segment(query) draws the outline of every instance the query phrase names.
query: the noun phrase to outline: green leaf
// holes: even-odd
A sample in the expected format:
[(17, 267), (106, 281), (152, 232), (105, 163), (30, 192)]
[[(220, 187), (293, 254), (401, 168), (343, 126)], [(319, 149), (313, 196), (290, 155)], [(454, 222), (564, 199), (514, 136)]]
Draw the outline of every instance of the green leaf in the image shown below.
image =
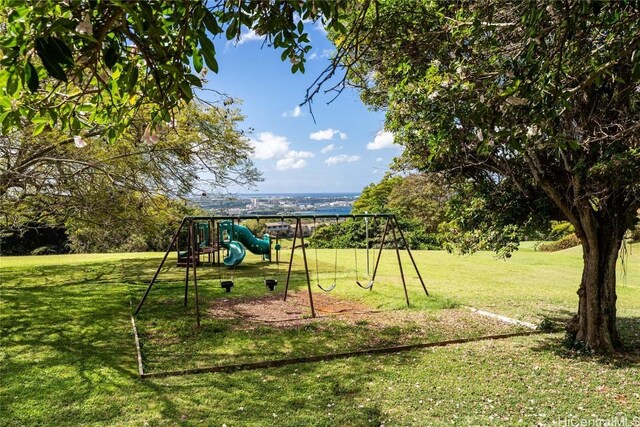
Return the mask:
[(214, 54), (215, 54), (216, 50), (214, 45), (204, 32), (199, 32), (198, 35), (198, 39), (200, 43), (201, 49), (202, 50), (207, 50)]
[(115, 129), (112, 127), (108, 129), (107, 135), (109, 143), (115, 143), (117, 134)]
[(33, 132), (33, 136), (36, 136), (43, 132), (44, 128), (48, 125), (47, 124), (45, 121), (44, 123), (40, 123), (35, 126)]
[(191, 101), (193, 97), (193, 93), (191, 87), (187, 82), (183, 81), (184, 82), (180, 82), (179, 86), (180, 90), (182, 93), (187, 102)]
[(104, 58), (105, 64), (109, 69), (113, 69), (113, 68), (117, 62), (118, 58), (118, 53), (114, 46), (110, 46), (105, 52), (104, 54)]
[(11, 73), (8, 78), (7, 83), (6, 89), (8, 94), (13, 96), (16, 92), (18, 88), (19, 78), (14, 74), (16, 73)]
[(281, 55), (281, 61), (283, 61), (284, 62), (288, 57), (290, 53), (290, 49), (284, 49)]
[(38, 115), (39, 116), (36, 116), (31, 119), (31, 123), (37, 124), (44, 123), (49, 123), (50, 121), (50, 119), (46, 117)]
[(193, 62), (194, 68), (197, 73), (201, 73), (203, 66), (202, 58), (199, 51), (196, 49), (194, 52), (193, 58)]
[(57, 54), (61, 60), (60, 62), (65, 65), (72, 66), (74, 62), (71, 50), (68, 47), (63, 41), (55, 37), (48, 37), (50, 46)]
[(50, 48), (48, 41), (44, 38), (38, 37), (35, 42), (36, 53), (41, 60), (45, 68), (50, 76), (62, 81), (67, 82), (67, 77), (58, 60), (55, 53)]
[(218, 64), (213, 53), (210, 51), (205, 49), (201, 51), (204, 57), (206, 63), (208, 67), (212, 72), (217, 73), (218, 73)]
[(139, 74), (138, 67), (134, 64), (129, 75), (129, 79), (127, 83), (127, 91), (130, 95), (131, 94), (133, 93), (138, 81)]
[(233, 19), (227, 28), (226, 32), (226, 36), (227, 40), (230, 40), (237, 36), (238, 28), (239, 23), (237, 19)]
[[(211, 41), (206, 35), (205, 33), (201, 32), (198, 35), (200, 43), (201, 49), (200, 51), (204, 57), (205, 61), (207, 65), (214, 73), (218, 73), (218, 64), (215, 58), (215, 47)], [(198, 72), (200, 71), (196, 69)]]
[(186, 78), (192, 86), (195, 86), (201, 88), (202, 86), (202, 84), (201, 79), (196, 76), (192, 74), (186, 74), (185, 76)]
[(12, 110), (8, 110), (0, 114), (0, 124), (2, 124), (4, 122), (8, 115), (12, 113)]
[(38, 90), (39, 86), (39, 79), (38, 74), (35, 68), (31, 63), (32, 62), (27, 62), (27, 63), (24, 69), (24, 79), (29, 90), (34, 93)]
[(214, 36), (218, 34), (222, 31), (214, 15), (205, 7), (205, 13), (203, 19), (206, 29)]

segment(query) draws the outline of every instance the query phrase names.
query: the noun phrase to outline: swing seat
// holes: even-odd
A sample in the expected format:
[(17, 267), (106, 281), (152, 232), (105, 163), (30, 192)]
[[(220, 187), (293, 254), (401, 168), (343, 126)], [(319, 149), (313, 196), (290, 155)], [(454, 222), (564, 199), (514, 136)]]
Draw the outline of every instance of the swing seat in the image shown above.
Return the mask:
[(221, 281), (221, 288), (225, 289), (227, 293), (228, 292), (231, 292), (231, 289), (234, 285), (233, 281), (229, 281), (231, 280), (227, 281)]
[(277, 279), (265, 279), (264, 282), (266, 287), (271, 291), (273, 291), (277, 285), (278, 281)]
[(336, 286), (336, 282), (335, 281), (332, 285), (327, 288), (322, 287), (319, 283), (317, 285), (322, 291), (327, 292), (327, 293), (332, 291)]
[(360, 287), (364, 289), (371, 289), (374, 283), (375, 282), (371, 281), (366, 285), (362, 285), (359, 281), (356, 281), (357, 285)]

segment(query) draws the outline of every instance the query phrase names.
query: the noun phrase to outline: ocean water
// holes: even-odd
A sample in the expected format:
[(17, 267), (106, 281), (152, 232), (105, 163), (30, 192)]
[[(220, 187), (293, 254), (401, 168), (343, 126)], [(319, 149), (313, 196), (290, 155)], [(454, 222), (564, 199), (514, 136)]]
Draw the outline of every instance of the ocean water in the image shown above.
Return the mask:
[(343, 207), (337, 206), (339, 207), (320, 207), (314, 210), (310, 210), (298, 212), (295, 212), (295, 214), (304, 215), (347, 215), (351, 213), (352, 207)]

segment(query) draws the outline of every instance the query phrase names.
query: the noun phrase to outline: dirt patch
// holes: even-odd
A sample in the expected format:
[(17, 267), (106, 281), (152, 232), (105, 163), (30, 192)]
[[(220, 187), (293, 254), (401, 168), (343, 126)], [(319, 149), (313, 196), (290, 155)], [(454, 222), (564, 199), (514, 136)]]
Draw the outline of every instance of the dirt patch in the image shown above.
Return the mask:
[[(283, 301), (281, 295), (267, 295), (253, 298), (243, 297), (215, 299), (207, 310), (210, 317), (220, 319), (239, 319), (254, 325), (259, 324), (273, 324), (288, 327), (303, 325), (312, 321), (308, 295), (305, 291), (288, 294), (287, 301)], [(342, 318), (375, 312), (368, 307), (356, 302), (324, 294), (317, 294), (313, 296), (317, 320), (334, 318), (338, 317)]]
[(282, 296), (277, 294), (258, 297), (243, 297), (218, 299), (212, 302), (207, 311), (210, 318), (230, 320), (242, 320), (234, 327), (238, 329), (252, 329), (261, 325), (267, 325), (279, 328), (294, 328), (311, 323), (332, 320), (341, 320), (352, 324), (359, 323), (377, 327), (413, 324), (421, 329), (436, 326), (445, 330), (467, 330), (475, 325), (484, 327), (496, 332), (507, 331), (513, 328), (495, 319), (484, 318), (467, 310), (457, 309), (430, 311), (406, 310), (375, 310), (360, 303), (327, 294), (313, 294), (316, 319), (311, 317), (308, 294), (302, 291), (289, 294), (287, 301), (282, 301)]

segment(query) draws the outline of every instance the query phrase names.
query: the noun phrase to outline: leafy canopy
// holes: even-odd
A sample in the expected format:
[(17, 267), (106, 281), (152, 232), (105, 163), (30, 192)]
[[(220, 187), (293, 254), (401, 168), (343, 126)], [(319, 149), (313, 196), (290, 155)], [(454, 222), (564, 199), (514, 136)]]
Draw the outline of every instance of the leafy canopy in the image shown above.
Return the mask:
[(146, 131), (150, 112), (140, 111), (120, 139), (110, 143), (102, 136), (70, 138), (58, 130), (51, 130), (34, 137), (30, 127), (0, 137), (0, 210), (2, 214), (0, 227), (4, 229), (19, 229), (28, 224), (49, 224), (57, 226), (73, 221), (115, 229), (120, 223), (132, 228), (161, 211), (160, 207), (170, 204), (165, 198), (179, 199), (198, 191), (208, 191), (213, 187), (219, 188), (231, 184), (250, 185), (262, 178), (250, 160), (251, 146), (239, 127), (242, 117), (233, 106), (204, 108), (193, 104), (177, 115), (173, 126), (159, 127), (157, 136), (150, 138)]
[(305, 72), (305, 55), (311, 48), (304, 23), (321, 21), (325, 26), (339, 32), (344, 29), (337, 18), (344, 2), (322, 1), (244, 1), (234, 2), (218, 0), (133, 2), (124, 0), (44, 0), (40, 1), (0, 0), (0, 127), (4, 134), (31, 124), (36, 135), (51, 127), (59, 127), (67, 133), (78, 134), (99, 130), (112, 141), (123, 132), (141, 107), (149, 109), (152, 124), (171, 121), (178, 107), (194, 99), (194, 88), (202, 87), (207, 71), (218, 73), (218, 65), (213, 37), (222, 36), (229, 40), (238, 39), (244, 29), (252, 29), (271, 46), (281, 51), (281, 59), (291, 61), (291, 72)]
[[(362, 99), (372, 107), (387, 110), (386, 127), (395, 133), (396, 141), (406, 147), (398, 166), (443, 173), (452, 181), (462, 182), (458, 197), (460, 209), (453, 230), (460, 236), (479, 227), (485, 231), (464, 237), (466, 250), (484, 245), (497, 248), (515, 242), (520, 230), (551, 218), (567, 218), (583, 241), (592, 240), (591, 246), (607, 239), (606, 227), (600, 227), (600, 238), (594, 233), (592, 224), (616, 221), (615, 237), (634, 220), (640, 201), (640, 144), (638, 126), (640, 115), (640, 10), (636, 2), (483, 2), (471, 3), (391, 0), (380, 2), (375, 10), (369, 10), (359, 42), (340, 47), (348, 51), (343, 64), (358, 59), (349, 71), (350, 82), (362, 90)], [(356, 14), (351, 14), (351, 25), (361, 25)]]

